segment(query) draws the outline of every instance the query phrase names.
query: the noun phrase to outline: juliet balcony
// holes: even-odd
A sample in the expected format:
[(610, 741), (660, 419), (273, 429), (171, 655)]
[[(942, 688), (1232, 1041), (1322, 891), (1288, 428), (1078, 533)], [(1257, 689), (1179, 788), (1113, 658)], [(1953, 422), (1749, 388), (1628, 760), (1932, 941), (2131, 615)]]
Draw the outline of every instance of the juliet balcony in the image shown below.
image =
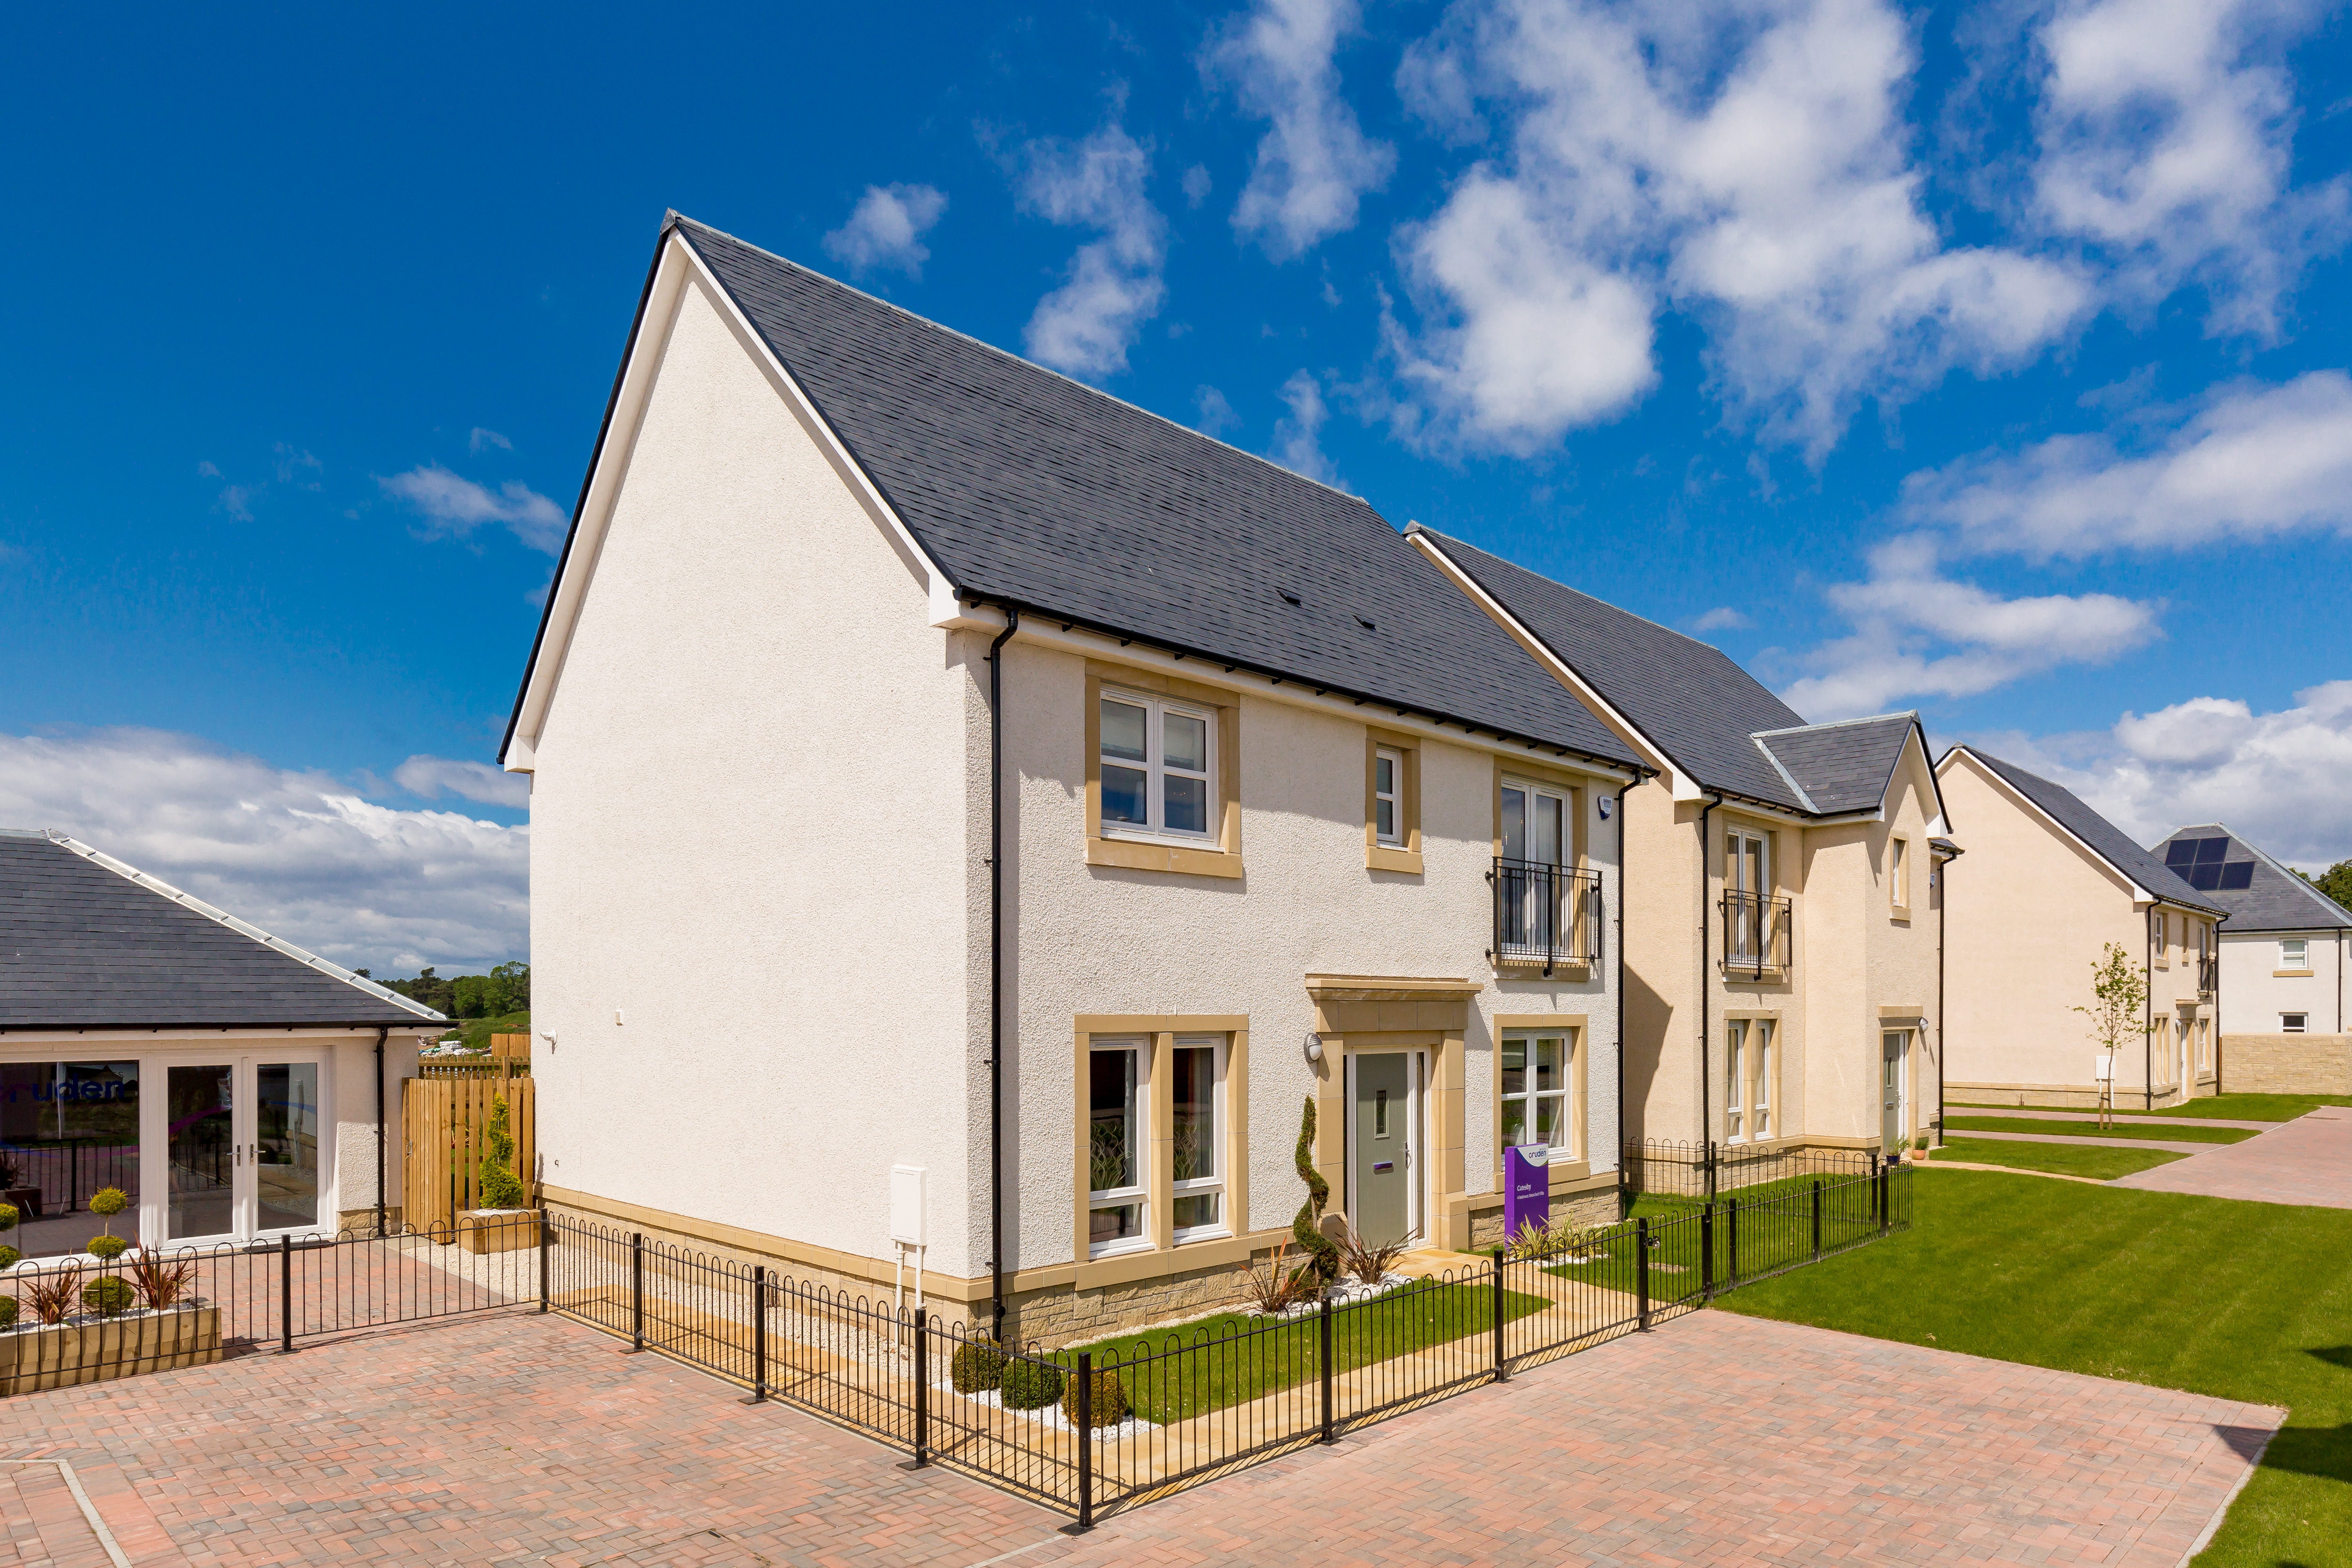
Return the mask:
[(1722, 917), (1721, 966), (1727, 977), (1758, 980), (1784, 978), (1791, 965), (1791, 901), (1788, 898), (1727, 891), (1718, 904)]
[(1548, 977), (1560, 967), (1591, 966), (1600, 962), (1602, 938), (1602, 888), (1599, 873), (1498, 857), (1487, 877), (1493, 887), (1493, 944), (1486, 956), (1496, 967), (1536, 967)]

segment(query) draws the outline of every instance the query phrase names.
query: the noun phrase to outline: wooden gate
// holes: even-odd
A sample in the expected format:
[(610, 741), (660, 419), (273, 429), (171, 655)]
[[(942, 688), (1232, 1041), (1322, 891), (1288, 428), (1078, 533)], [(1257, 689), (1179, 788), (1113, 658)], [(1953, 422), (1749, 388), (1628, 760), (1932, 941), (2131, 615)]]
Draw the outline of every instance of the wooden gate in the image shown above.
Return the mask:
[(535, 1085), (530, 1078), (474, 1078), (407, 1079), (403, 1085), (404, 1176), (404, 1218), (409, 1230), (454, 1234), (457, 1215), (478, 1206), (478, 1175), (495, 1102), (501, 1096), (507, 1100), (516, 1151), (513, 1169), (529, 1191), (535, 1183)]

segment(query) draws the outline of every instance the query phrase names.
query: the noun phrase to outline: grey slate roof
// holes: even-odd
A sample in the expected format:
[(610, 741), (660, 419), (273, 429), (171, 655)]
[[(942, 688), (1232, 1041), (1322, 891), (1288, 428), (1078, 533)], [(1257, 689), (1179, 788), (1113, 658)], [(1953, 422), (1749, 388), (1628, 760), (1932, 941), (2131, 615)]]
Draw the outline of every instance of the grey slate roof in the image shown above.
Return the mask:
[(926, 550), (968, 600), (987, 600), (1319, 687), (1633, 766), (1629, 749), (1405, 541), (1370, 506), (675, 214), (669, 224), (699, 255)]
[(2065, 788), (1971, 747), (1953, 748), (1966, 751), (2025, 796), (2120, 873), (2155, 896), (2171, 904), (2221, 915), (2228, 912), (2209, 894), (2197, 891)]
[[(2224, 841), (2224, 849), (2196, 857), (2207, 865), (2246, 866), (2248, 870), (2221, 880), (2221, 885), (2202, 891), (2229, 913), (2227, 930), (2231, 934), (2352, 928), (2352, 914), (2297, 875), (2219, 822), (2181, 828), (2154, 847), (2150, 853), (2172, 865), (2175, 845), (2200, 844), (2217, 839)], [(2231, 887), (2228, 883), (2243, 879), (2247, 886)]]
[(1753, 738), (1795, 783), (1811, 810), (1824, 815), (1875, 810), (1884, 800), (1906, 742), (1918, 730), (1924, 757), (1926, 743), (1916, 713), (1904, 713), (1797, 728), (1761, 732)]
[(343, 1025), (430, 1026), (440, 1015), (284, 944), (228, 924), (229, 918), (129, 868), (112, 869), (68, 839), (38, 831), (0, 829), (0, 1030), (185, 1026)]

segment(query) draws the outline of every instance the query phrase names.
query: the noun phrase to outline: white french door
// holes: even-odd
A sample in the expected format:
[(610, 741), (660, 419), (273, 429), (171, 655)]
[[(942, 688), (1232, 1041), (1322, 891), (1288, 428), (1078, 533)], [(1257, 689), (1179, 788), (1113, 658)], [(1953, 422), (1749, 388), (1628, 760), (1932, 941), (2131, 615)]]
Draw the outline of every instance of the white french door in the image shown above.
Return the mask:
[(165, 1092), (147, 1100), (150, 1124), (142, 1138), (154, 1167), (143, 1173), (145, 1187), (163, 1200), (147, 1207), (148, 1235), (167, 1243), (247, 1240), (328, 1228), (335, 1218), (327, 1209), (325, 1099), (327, 1067), (321, 1052), (280, 1051), (158, 1061)]

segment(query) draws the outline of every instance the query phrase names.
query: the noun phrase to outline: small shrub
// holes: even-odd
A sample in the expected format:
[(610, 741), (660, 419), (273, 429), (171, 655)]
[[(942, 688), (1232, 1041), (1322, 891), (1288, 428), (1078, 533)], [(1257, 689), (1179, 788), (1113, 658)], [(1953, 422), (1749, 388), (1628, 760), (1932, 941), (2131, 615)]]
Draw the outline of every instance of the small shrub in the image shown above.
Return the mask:
[(12, 1328), (16, 1323), (20, 1309), (20, 1303), (15, 1296), (0, 1296), (0, 1329)]
[(131, 1285), (118, 1276), (107, 1275), (90, 1281), (80, 1290), (80, 1300), (85, 1311), (105, 1317), (116, 1316), (131, 1309), (136, 1302)]
[(484, 1153), (478, 1174), (478, 1191), (480, 1207), (491, 1209), (511, 1209), (524, 1207), (528, 1197), (524, 1185), (511, 1168), (516, 1156), (516, 1145), (510, 1131), (509, 1104), (502, 1095), (494, 1099), (491, 1117), (485, 1134)]
[[(19, 1209), (13, 1204), (0, 1203), (0, 1232), (13, 1228), (18, 1224), (21, 1218)], [(15, 1186), (12, 1175), (0, 1182), (0, 1186)]]
[(950, 1385), (960, 1394), (975, 1394), (997, 1388), (1007, 1359), (1002, 1349), (991, 1341), (970, 1341), (958, 1345), (952, 1354), (950, 1363)]
[(130, 1199), (127, 1194), (120, 1188), (109, 1186), (92, 1195), (89, 1201), (89, 1208), (106, 1221), (105, 1232), (110, 1236), (110, 1222), (112, 1218), (121, 1213), (129, 1205)]
[(1279, 1315), (1294, 1305), (1313, 1296), (1318, 1282), (1310, 1267), (1305, 1265), (1292, 1266), (1287, 1263), (1287, 1241), (1276, 1248), (1265, 1272), (1260, 1273), (1253, 1263), (1248, 1271), (1246, 1290), (1252, 1309), (1264, 1315)]
[[(1129, 1412), (1118, 1370), (1106, 1368), (1095, 1371), (1092, 1375), (1088, 1416), (1093, 1428), (1118, 1427)], [(1074, 1376), (1068, 1380), (1061, 1400), (1062, 1413), (1074, 1427), (1079, 1422), (1078, 1397), (1081, 1386), (1079, 1380)]]
[(19, 1250), (12, 1246), (0, 1245), (0, 1271), (11, 1268), (21, 1260), (22, 1256)]
[(91, 1238), (87, 1244), (88, 1252), (104, 1260), (112, 1260), (128, 1249), (130, 1243), (127, 1239), (111, 1237), (110, 1233)]
[(999, 1385), (1003, 1404), (1008, 1408), (1022, 1410), (1038, 1409), (1052, 1405), (1061, 1396), (1066, 1380), (1062, 1371), (1049, 1364), (1018, 1358), (1007, 1358)]
[(195, 1261), (190, 1258), (169, 1262), (152, 1251), (133, 1260), (128, 1267), (127, 1277), (147, 1308), (159, 1311), (178, 1304), (188, 1292), (195, 1276)]
[(55, 1325), (74, 1307), (79, 1277), (79, 1269), (70, 1268), (37, 1276), (22, 1291), (23, 1300), (41, 1322)]
[(1407, 1250), (1407, 1244), (1402, 1239), (1377, 1246), (1369, 1243), (1350, 1224), (1338, 1245), (1343, 1270), (1367, 1286), (1378, 1286)]

